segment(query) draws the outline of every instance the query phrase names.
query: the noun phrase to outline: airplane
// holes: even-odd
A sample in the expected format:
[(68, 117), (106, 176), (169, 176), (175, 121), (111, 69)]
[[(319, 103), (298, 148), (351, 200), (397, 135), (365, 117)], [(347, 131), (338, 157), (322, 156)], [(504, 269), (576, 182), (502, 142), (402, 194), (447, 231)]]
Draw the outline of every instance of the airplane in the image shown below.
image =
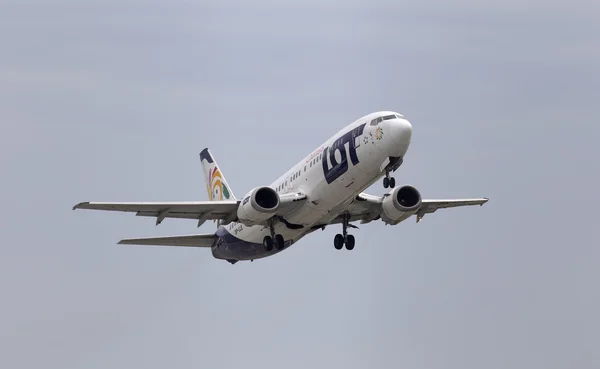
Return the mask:
[[(274, 255), (288, 248), (312, 232), (336, 224), (341, 226), (341, 233), (336, 234), (333, 241), (335, 249), (354, 250), (355, 237), (347, 232), (349, 228), (359, 228), (353, 222), (364, 224), (379, 220), (390, 225), (396, 225), (414, 215), (417, 223), (427, 214), (434, 213), (437, 209), (486, 204), (488, 198), (437, 200), (422, 199), (421, 194), (412, 184), (396, 186), (395, 178), (389, 175), (400, 167), (411, 143), (412, 125), (403, 115), (392, 111), (379, 111), (361, 117), (339, 131), (268, 186), (254, 187), (239, 200), (234, 194), (223, 173), (207, 147), (199, 153), (210, 201), (166, 202), (82, 202), (72, 208), (127, 212), (134, 212), (137, 216), (156, 217), (156, 226), (168, 218), (196, 220), (198, 228), (207, 220), (215, 221), (217, 228), (215, 233), (146, 238), (123, 239), (118, 244), (199, 247), (210, 248), (214, 258), (225, 260), (232, 264), (242, 261), (260, 259)], [(381, 197), (362, 192), (383, 177), (383, 188), (390, 190)]]

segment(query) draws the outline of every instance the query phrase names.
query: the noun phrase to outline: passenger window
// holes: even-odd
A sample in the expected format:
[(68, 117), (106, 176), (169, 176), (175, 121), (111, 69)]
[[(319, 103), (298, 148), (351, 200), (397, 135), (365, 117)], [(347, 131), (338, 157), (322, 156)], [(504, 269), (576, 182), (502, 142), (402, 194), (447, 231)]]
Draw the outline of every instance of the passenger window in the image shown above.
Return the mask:
[(306, 172), (306, 166), (304, 166), (304, 172)]

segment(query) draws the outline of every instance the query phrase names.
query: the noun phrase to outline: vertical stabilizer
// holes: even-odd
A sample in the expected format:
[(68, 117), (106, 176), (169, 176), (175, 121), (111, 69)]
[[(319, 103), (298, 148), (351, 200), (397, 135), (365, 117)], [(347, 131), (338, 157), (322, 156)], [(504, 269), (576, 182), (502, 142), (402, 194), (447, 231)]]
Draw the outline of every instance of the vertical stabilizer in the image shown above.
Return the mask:
[(222, 172), (207, 147), (200, 152), (200, 158), (203, 168), (209, 200), (215, 201), (232, 200), (236, 200), (234, 195)]

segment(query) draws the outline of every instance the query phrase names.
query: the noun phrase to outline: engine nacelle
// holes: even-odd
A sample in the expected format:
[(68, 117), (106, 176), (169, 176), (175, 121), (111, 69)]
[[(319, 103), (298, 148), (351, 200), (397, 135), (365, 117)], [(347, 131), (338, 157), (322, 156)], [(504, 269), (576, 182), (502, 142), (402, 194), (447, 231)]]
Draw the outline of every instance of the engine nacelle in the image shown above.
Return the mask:
[(272, 217), (277, 211), (279, 207), (280, 201), (278, 193), (270, 187), (257, 187), (246, 194), (240, 204), (237, 211), (238, 220), (246, 226), (250, 226), (258, 224)]
[(406, 185), (401, 187), (397, 187), (391, 190), (384, 198), (382, 204), (382, 212), (381, 217), (384, 222), (391, 224), (397, 224), (415, 214), (421, 205), (421, 196), (418, 190), (414, 186)]

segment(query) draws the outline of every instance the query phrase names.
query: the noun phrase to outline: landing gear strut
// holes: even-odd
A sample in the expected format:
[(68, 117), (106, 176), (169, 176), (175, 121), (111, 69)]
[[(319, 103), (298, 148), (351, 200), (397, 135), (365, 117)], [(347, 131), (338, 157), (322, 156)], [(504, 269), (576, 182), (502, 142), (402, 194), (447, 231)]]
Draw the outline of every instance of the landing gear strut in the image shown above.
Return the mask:
[(389, 171), (386, 170), (385, 177), (383, 180), (383, 184), (384, 188), (394, 188), (395, 186), (395, 179), (394, 177), (390, 177)]
[(345, 245), (347, 250), (352, 250), (355, 245), (355, 239), (353, 235), (347, 234), (347, 229), (349, 225), (350, 216), (346, 214), (343, 218), (343, 234), (337, 234), (334, 238), (334, 247), (339, 250)]
[(403, 157), (389, 157), (389, 162), (385, 168), (385, 177), (383, 180), (383, 184), (384, 188), (394, 188), (395, 186), (395, 179), (392, 177), (390, 177), (390, 172), (394, 172), (395, 171), (402, 165), (403, 161)]
[(263, 246), (267, 252), (272, 250), (274, 246), (277, 250), (283, 250), (284, 246), (284, 237), (280, 234), (275, 234), (274, 221), (271, 221), (269, 226), (270, 230), (270, 236), (265, 236), (263, 239)]

